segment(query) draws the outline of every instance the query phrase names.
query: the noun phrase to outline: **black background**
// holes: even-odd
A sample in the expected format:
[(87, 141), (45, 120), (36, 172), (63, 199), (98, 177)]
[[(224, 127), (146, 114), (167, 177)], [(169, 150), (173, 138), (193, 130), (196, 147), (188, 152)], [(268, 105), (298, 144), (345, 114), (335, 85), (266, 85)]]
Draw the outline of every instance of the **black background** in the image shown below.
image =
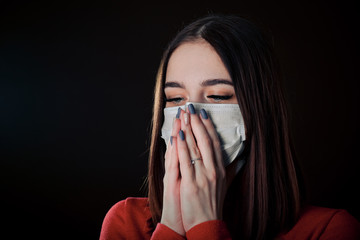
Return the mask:
[(360, 218), (359, 198), (359, 125), (358, 30), (355, 2), (313, 1), (290, 1), (284, 2), (247, 0), (234, 3), (225, 1), (196, 3), (181, 2), (162, 4), (123, 3), (119, 1), (99, 1), (95, 3), (54, 1), (40, 2), (0, 2), (0, 105), (1, 211), (3, 236), (10, 234), (11, 239), (29, 236), (39, 239), (97, 239), (105, 213), (116, 202), (129, 196), (144, 196), (146, 191), (141, 188), (146, 176), (149, 132), (154, 81), (161, 55), (167, 44), (180, 28), (191, 21), (208, 13), (231, 13), (247, 17), (265, 31), (271, 34), (286, 77), (285, 86), (290, 108), (292, 129), (308, 189), (308, 199), (313, 204), (336, 208), (346, 208), (354, 217)]

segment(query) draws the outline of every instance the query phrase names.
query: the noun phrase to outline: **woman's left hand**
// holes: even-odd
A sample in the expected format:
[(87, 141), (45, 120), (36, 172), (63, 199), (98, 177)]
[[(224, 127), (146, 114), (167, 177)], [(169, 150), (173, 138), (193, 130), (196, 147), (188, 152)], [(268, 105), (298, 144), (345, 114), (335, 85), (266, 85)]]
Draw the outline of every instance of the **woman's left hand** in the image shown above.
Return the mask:
[[(198, 224), (206, 221), (220, 219), (222, 218), (222, 209), (226, 191), (225, 174), (222, 158), (222, 153), (220, 143), (215, 129), (211, 121), (203, 109), (199, 117), (195, 112), (194, 108), (190, 103), (188, 112), (181, 111), (181, 129), (177, 138), (178, 155), (179, 159), (181, 176), (180, 191), (181, 213), (185, 232), (186, 231)], [(191, 163), (192, 159), (202, 159), (200, 160), (194, 160), (194, 164)]]

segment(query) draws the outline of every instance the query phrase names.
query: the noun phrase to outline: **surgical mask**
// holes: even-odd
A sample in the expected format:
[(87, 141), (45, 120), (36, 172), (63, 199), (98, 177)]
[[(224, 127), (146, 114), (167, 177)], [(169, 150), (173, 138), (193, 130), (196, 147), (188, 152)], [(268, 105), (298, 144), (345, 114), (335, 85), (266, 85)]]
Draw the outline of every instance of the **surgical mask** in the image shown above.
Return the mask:
[[(223, 154), (223, 159), (225, 167), (235, 160), (244, 150), (244, 142), (246, 139), (244, 121), (238, 104), (218, 104), (196, 103), (192, 103), (197, 113), (202, 109), (206, 110), (208, 117), (212, 120), (220, 141)], [(164, 121), (161, 132), (166, 144), (168, 144), (172, 131), (173, 120), (176, 116), (179, 106), (164, 108)], [(245, 162), (244, 160), (238, 162), (237, 170), (238, 172)], [(191, 102), (185, 103), (187, 104), (179, 107), (184, 110)]]

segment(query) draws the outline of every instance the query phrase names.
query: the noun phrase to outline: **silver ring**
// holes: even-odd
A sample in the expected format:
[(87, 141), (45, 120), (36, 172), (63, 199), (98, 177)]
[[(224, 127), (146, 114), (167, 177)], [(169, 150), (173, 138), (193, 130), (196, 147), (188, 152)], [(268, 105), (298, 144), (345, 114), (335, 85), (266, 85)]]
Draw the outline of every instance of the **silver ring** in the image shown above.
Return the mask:
[(196, 159), (191, 159), (191, 164), (194, 165), (196, 160), (202, 160), (202, 158), (194, 158)]

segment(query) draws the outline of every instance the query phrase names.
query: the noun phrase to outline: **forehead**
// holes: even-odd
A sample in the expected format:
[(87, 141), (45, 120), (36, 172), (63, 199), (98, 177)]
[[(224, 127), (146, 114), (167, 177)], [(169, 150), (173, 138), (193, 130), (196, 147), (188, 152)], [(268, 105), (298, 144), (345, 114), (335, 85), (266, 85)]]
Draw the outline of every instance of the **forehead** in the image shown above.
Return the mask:
[(173, 53), (170, 57), (166, 73), (166, 81), (176, 81), (187, 82), (202, 81), (205, 79), (227, 79), (231, 80), (227, 70), (220, 57), (215, 50), (209, 43), (204, 40), (200, 40), (192, 42), (187, 42), (180, 45)]

